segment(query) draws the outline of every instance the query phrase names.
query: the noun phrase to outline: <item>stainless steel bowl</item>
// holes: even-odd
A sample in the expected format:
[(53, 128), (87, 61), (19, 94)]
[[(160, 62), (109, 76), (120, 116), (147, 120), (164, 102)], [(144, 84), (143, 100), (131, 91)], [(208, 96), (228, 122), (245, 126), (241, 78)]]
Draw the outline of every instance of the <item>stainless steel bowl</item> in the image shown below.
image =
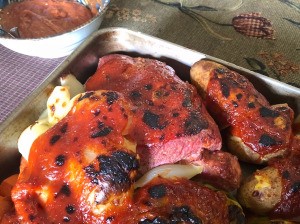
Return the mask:
[[(100, 26), (107, 8), (111, 0), (75, 0), (84, 5), (92, 10), (97, 12), (95, 16), (91, 20), (84, 24), (68, 32), (61, 34), (53, 36), (43, 38), (27, 39), (17, 38), (13, 38), (6, 36), (0, 36), (0, 44), (16, 52), (27, 55), (31, 56), (35, 56), (45, 58), (57, 58), (61, 57), (66, 56), (73, 52), (90, 34), (99, 29)], [(18, 0), (0, 0), (0, 9), (13, 2), (20, 1)], [(1, 20), (0, 23), (1, 26)]]

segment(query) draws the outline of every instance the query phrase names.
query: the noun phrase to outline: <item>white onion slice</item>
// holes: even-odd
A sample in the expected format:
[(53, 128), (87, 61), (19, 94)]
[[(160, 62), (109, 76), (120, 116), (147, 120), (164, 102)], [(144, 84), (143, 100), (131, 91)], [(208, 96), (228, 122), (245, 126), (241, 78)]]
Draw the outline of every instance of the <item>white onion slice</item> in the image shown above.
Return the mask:
[(24, 130), (20, 136), (18, 140), (18, 149), (19, 151), (26, 160), (28, 160), (28, 158), (30, 151), (31, 147), (33, 143), (39, 136), (45, 132), (50, 128), (50, 124), (48, 123), (47, 119), (42, 119), (44, 120), (40, 120), (36, 121), (33, 125), (31, 125)]
[(48, 111), (46, 108), (40, 115), (38, 119), (39, 120), (43, 120), (48, 119)]
[(134, 184), (134, 188), (138, 188), (143, 186), (149, 182), (156, 177), (160, 176), (166, 178), (172, 179), (173, 178), (185, 178), (189, 179), (202, 172), (202, 170), (203, 170), (201, 166), (190, 165), (176, 164), (165, 164), (167, 165), (162, 165), (154, 168), (150, 170), (145, 174), (136, 182)]
[(18, 147), (19, 151), (26, 160), (28, 160), (28, 158), (32, 144), (35, 140), (37, 138), (58, 122), (67, 115), (70, 110), (74, 104), (74, 102), (80, 95), (80, 93), (84, 92), (84, 86), (77, 80), (75, 76), (70, 74), (65, 76), (60, 79), (61, 85), (54, 88), (47, 101), (47, 109), (42, 112), (39, 118), (36, 122), (25, 129), (21, 134), (18, 140)]
[(83, 84), (82, 84), (78, 81), (74, 75), (70, 74), (67, 75), (62, 77), (61, 76), (60, 81), (62, 86), (68, 86), (69, 88), (71, 98), (80, 93), (84, 92), (85, 90)]
[(52, 126), (62, 119), (69, 112), (70, 108), (69, 101), (70, 103), (70, 96), (69, 87), (63, 86), (56, 86), (49, 97), (47, 101), (48, 116), (48, 120), (49, 122)]

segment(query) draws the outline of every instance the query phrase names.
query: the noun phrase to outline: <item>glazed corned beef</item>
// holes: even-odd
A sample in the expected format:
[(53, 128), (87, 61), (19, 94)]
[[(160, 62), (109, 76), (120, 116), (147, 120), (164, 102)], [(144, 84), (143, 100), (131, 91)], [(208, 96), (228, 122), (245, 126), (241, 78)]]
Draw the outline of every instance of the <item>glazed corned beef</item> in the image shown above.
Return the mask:
[[(137, 151), (141, 160), (141, 171), (144, 172), (161, 164), (183, 162), (194, 162), (201, 159), (203, 151), (220, 151), (222, 142), (221, 137), (218, 127), (207, 111), (195, 87), (187, 82), (185, 82), (176, 75), (174, 69), (162, 62), (157, 60), (146, 58), (134, 58), (126, 55), (116, 54), (112, 54), (103, 57), (99, 59), (98, 68), (94, 75), (89, 78), (85, 84), (86, 91), (99, 90), (111, 90), (120, 92), (132, 102), (134, 116), (131, 127), (128, 133), (130, 138), (134, 139), (137, 143)], [(235, 157), (226, 155), (229, 160), (225, 162), (232, 165), (231, 169), (235, 176), (240, 174), (240, 167)], [(219, 168), (214, 173), (227, 172), (223, 169)], [(201, 162), (202, 165), (209, 164), (210, 166), (212, 161), (209, 163)], [(215, 164), (211, 169), (215, 169), (219, 164)]]

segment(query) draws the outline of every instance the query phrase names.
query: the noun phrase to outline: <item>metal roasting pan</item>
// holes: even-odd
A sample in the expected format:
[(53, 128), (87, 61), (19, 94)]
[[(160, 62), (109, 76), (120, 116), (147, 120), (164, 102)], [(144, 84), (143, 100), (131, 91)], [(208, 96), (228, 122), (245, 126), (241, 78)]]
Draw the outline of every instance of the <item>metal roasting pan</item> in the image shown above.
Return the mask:
[(181, 46), (166, 41), (138, 32), (133, 31), (123, 28), (106, 28), (98, 31), (93, 34), (82, 44), (60, 65), (54, 70), (42, 84), (17, 107), (14, 111), (0, 126), (0, 181), (12, 174), (18, 172), (20, 161), (20, 155), (17, 149), (17, 141), (19, 136), (24, 129), (35, 121), (46, 107), (46, 102), (49, 95), (54, 86), (59, 85), (59, 79), (62, 75), (71, 73), (75, 75), (83, 84), (96, 70), (99, 57), (113, 53), (120, 53), (127, 54), (131, 56), (139, 56), (158, 59), (165, 62), (176, 70), (177, 75), (184, 80), (189, 80), (189, 74), (190, 66), (197, 61), (206, 58), (221, 63), (247, 77), (254, 85), (272, 104), (281, 103), (287, 103), (294, 109), (296, 116), (300, 111), (300, 89), (261, 75), (227, 62)]

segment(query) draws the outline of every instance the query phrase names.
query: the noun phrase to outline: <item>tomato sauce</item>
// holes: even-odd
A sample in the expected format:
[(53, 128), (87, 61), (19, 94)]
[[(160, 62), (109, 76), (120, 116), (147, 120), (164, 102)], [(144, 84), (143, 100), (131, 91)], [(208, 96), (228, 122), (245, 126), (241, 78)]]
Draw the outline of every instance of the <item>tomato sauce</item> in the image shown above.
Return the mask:
[(79, 3), (71, 1), (47, 0), (27, 0), (10, 4), (0, 11), (0, 18), (2, 27), (6, 30), (9, 30), (14, 27), (17, 27), (21, 38), (39, 38), (51, 36), (69, 31), (89, 21), (93, 16), (92, 12), (86, 7)]
[[(298, 217), (300, 213), (300, 155), (300, 151), (294, 150), (292, 154), (288, 157), (274, 162), (271, 166), (275, 167), (279, 172), (282, 178), (282, 190), (281, 199), (279, 203), (275, 205), (274, 209), (270, 212), (271, 217), (278, 218), (286, 218), (288, 219), (292, 217)], [(299, 144), (298, 147), (299, 150)]]
[(206, 106), (221, 127), (226, 127), (230, 126), (230, 133), (234, 136), (241, 138), (243, 142), (255, 152), (262, 156), (279, 151), (281, 149), (285, 149), (289, 147), (292, 128), (293, 111), (285, 104), (277, 106), (271, 106), (264, 96), (257, 91), (249, 80), (235, 72), (226, 69), (217, 69), (212, 72), (207, 91)]

